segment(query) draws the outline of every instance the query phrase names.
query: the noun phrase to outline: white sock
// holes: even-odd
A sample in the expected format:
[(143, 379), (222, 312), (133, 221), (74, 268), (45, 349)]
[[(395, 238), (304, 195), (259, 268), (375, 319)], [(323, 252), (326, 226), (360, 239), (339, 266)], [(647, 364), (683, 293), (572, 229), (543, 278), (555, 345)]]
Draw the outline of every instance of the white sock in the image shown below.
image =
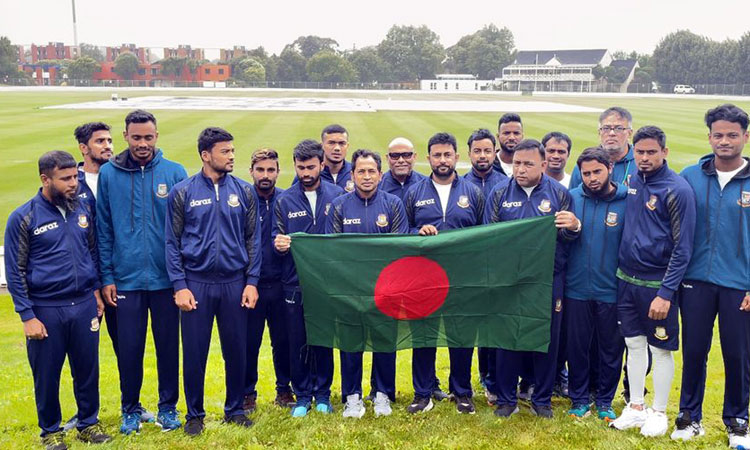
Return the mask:
[(649, 345), (652, 353), (653, 369), (654, 398), (652, 407), (655, 411), (666, 412), (667, 405), (675, 370), (673, 355), (672, 351), (662, 349)]
[(644, 405), (644, 395), (645, 379), (648, 366), (648, 356), (647, 347), (648, 345), (646, 336), (637, 336), (624, 339), (628, 350), (627, 363), (627, 369), (629, 382), (630, 400), (631, 404)]

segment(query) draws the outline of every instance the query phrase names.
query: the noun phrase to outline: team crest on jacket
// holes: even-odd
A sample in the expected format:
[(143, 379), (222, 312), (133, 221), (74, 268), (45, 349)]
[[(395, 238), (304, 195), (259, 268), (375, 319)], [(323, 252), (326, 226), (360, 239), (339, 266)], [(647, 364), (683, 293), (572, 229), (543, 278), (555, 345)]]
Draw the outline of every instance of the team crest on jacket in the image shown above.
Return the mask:
[(664, 341), (662, 340), (666, 340), (670, 337), (667, 334), (665, 327), (660, 326), (655, 328), (654, 336), (658, 339)]
[(354, 182), (351, 180), (347, 180), (345, 187), (345, 191), (348, 192), (353, 192), (354, 190)]
[(741, 207), (745, 208), (746, 207), (750, 207), (750, 192), (746, 191), (742, 191), (741, 193), (741, 197), (738, 201), (738, 203)]
[(388, 222), (386, 214), (379, 214), (377, 218), (376, 225), (380, 227), (384, 227), (388, 226)]
[(613, 227), (618, 225), (618, 214), (615, 212), (608, 212), (607, 216), (605, 220), (605, 224), (608, 226)]
[(80, 214), (78, 218), (78, 226), (82, 228), (87, 228), (89, 225), (88, 219), (86, 215), (84, 214)]
[(229, 197), (228, 202), (227, 202), (230, 207), (238, 207), (240, 204), (239, 199), (237, 194), (230, 194)]
[(538, 207), (538, 210), (544, 213), (547, 213), (551, 211), (551, 203), (548, 199), (543, 199), (540, 203)]
[(562, 303), (562, 299), (558, 298), (557, 300), (556, 298), (555, 308), (555, 312), (561, 312), (563, 307)]
[(462, 208), (468, 208), (470, 205), (469, 201), (468, 196), (464, 195), (460, 195), (458, 200), (457, 205)]
[(165, 198), (168, 196), (168, 192), (167, 185), (163, 183), (159, 183), (157, 189), (157, 196), (161, 198)]
[(91, 324), (90, 331), (95, 332), (97, 332), (98, 331), (100, 327), (100, 323), (98, 319), (99, 318), (94, 318), (91, 320)]
[(652, 211), (656, 209), (657, 201), (657, 196), (655, 195), (651, 195), (649, 198), (648, 202), (646, 203), (646, 207)]

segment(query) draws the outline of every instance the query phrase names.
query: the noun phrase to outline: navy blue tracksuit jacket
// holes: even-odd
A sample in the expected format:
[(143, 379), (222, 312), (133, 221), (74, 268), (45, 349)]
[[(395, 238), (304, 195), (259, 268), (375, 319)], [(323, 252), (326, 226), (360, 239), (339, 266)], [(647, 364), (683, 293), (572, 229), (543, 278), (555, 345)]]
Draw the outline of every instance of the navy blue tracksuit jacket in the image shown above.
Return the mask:
[(469, 172), (464, 175), (464, 179), (474, 184), (481, 189), (486, 200), (488, 198), (490, 193), (495, 186), (501, 182), (509, 178), (501, 172), (491, 169), (484, 178), (477, 175), (473, 167)]
[[(611, 178), (611, 180), (619, 184), (629, 185), (632, 178), (636, 176), (637, 172), (637, 165), (634, 158), (634, 153), (633, 146), (630, 145), (626, 156), (622, 159), (614, 163)], [(568, 188), (571, 189), (578, 187), (582, 184), (582, 180), (579, 169), (576, 165), (571, 175), (571, 179)]]
[(403, 183), (399, 182), (396, 178), (394, 178), (391, 171), (387, 171), (383, 176), (380, 182), (379, 189), (386, 192), (397, 196), (403, 201), (406, 193), (411, 186), (428, 177), (418, 172), (412, 170)]

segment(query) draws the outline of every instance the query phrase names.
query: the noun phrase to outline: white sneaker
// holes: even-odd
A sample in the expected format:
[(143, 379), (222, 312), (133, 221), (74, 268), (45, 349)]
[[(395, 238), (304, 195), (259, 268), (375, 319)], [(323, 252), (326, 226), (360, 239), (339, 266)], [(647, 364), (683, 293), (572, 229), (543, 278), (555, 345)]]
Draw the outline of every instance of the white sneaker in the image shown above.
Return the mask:
[(673, 431), (669, 437), (673, 440), (677, 440), (688, 441), (695, 437), (705, 436), (705, 431), (700, 422), (693, 422), (683, 427), (676, 425)]
[(647, 414), (646, 410), (638, 410), (631, 408), (629, 404), (622, 410), (622, 414), (608, 425), (619, 430), (624, 430), (632, 428), (639, 428), (643, 426), (646, 420)]
[(746, 434), (735, 434), (730, 432), (728, 435), (729, 439), (729, 447), (734, 449), (745, 450), (750, 450), (750, 437)]
[(364, 416), (366, 412), (363, 400), (359, 394), (351, 394), (347, 396), (345, 407), (343, 413), (343, 417), (360, 418)]
[(376, 417), (383, 416), (388, 416), (392, 414), (392, 410), (389, 397), (385, 393), (377, 392), (374, 399), (373, 403), (374, 411)]
[(650, 437), (655, 437), (664, 435), (667, 432), (669, 423), (667, 416), (664, 412), (655, 411), (650, 408), (647, 411), (647, 415), (645, 423), (642, 426), (640, 431), (643, 436)]

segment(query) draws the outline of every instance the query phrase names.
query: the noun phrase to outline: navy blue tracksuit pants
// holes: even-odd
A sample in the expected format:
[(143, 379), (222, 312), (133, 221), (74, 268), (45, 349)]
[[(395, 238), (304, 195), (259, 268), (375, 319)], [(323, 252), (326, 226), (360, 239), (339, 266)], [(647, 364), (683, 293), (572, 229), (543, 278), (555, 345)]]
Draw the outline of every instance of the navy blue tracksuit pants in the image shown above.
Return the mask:
[(564, 284), (564, 275), (556, 274), (553, 279), (553, 297), (551, 305), (550, 342), (547, 353), (514, 351), (502, 349), (497, 349), (496, 366), (496, 393), (498, 397), (498, 405), (509, 405), (513, 406), (517, 404), (517, 389), (519, 376), (524, 376), (524, 362), (531, 360), (533, 374), (530, 381), (536, 386), (531, 400), (533, 405), (542, 406), (550, 406), (552, 393), (557, 374), (557, 354), (563, 306), (561, 297)]
[(159, 399), (158, 406), (159, 410), (175, 408), (179, 395), (179, 310), (174, 301), (172, 288), (154, 291), (117, 291), (118, 362), (120, 373), (122, 413), (135, 413), (139, 411), (139, 400), (143, 379), (143, 362), (149, 311), (151, 312), (151, 326), (154, 342), (157, 362)]
[[(375, 393), (380, 392), (387, 395), (391, 401), (395, 401), (396, 354), (396, 352), (372, 352), (371, 392)], [(363, 352), (347, 352), (341, 351), (340, 354), (342, 398), (342, 402), (345, 402), (348, 395), (355, 394), (362, 396)]]
[(96, 302), (92, 293), (90, 299), (70, 306), (54, 307), (32, 307), (36, 318), (43, 323), (49, 336), (40, 340), (27, 339), (27, 353), (34, 380), (34, 390), (38, 420), (42, 436), (59, 431), (62, 418), (59, 397), (60, 379), (64, 362), (67, 355), (69, 361), (73, 382), (74, 393), (77, 405), (78, 429), (81, 430), (98, 422), (99, 398), (99, 362), (98, 355), (99, 333), (99, 322), (97, 317)]
[(477, 349), (478, 361), (478, 367), (480, 376), (484, 381), (485, 389), (491, 393), (495, 394), (495, 379), (497, 348), (489, 348), (481, 347)]
[(692, 421), (702, 421), (702, 405), (705, 391), (706, 365), (711, 345), (715, 318), (718, 314), (720, 340), (725, 372), (724, 400), (722, 417), (725, 425), (729, 425), (732, 418), (748, 420), (748, 403), (750, 399), (750, 313), (739, 310), (746, 291), (727, 288), (704, 282), (689, 280), (683, 280), (680, 291), (680, 310), (682, 321), (683, 370), (679, 410), (688, 412)]
[(247, 310), (241, 306), (242, 293), (246, 285), (244, 276), (236, 281), (217, 283), (209, 283), (187, 280), (187, 288), (192, 292), (198, 307), (190, 312), (181, 311), (183, 358), (183, 378), (187, 408), (186, 420), (205, 416), (204, 403), (204, 390), (206, 366), (215, 316), (217, 322), (225, 370), (226, 395), (224, 409), (225, 417), (244, 415), (243, 404), (245, 381), (247, 350), (247, 331), (248, 321)]
[[(416, 397), (429, 398), (434, 390), (438, 388), (435, 370), (435, 365), (437, 348), (432, 347), (427, 348), (416, 348), (412, 350), (412, 380)], [(449, 392), (459, 397), (472, 397), (471, 376), (471, 368), (474, 348), (449, 348), (450, 367), (449, 380)]]
[(333, 349), (331, 348), (307, 345), (302, 296), (299, 290), (285, 291), (286, 317), (289, 336), (290, 368), (292, 386), (297, 400), (297, 405), (309, 405), (314, 397), (317, 403), (330, 403), (331, 386), (333, 379), (334, 366), (333, 361)]
[[(565, 299), (565, 319), (568, 325), (567, 330), (569, 373), (569, 395), (573, 405), (589, 404), (590, 391), (596, 392), (595, 404), (599, 410), (607, 410), (611, 405), (619, 382), (625, 344), (617, 323), (617, 304), (588, 300)], [(590, 380), (591, 368), (592, 364), (597, 364), (597, 380)], [(595, 362), (590, 359), (591, 347), (595, 347), (597, 352)]]
[(117, 315), (117, 311), (116, 307), (111, 306), (105, 302), (104, 319), (106, 322), (106, 326), (108, 334), (112, 342), (113, 350), (117, 358), (118, 355), (118, 346)]
[(258, 380), (258, 359), (266, 321), (268, 322), (269, 331), (272, 349), (272, 355), (275, 373), (277, 393), (291, 392), (290, 379), (289, 337), (286, 324), (284, 295), (281, 281), (265, 281), (261, 280), (258, 285), (259, 298), (255, 308), (248, 311), (247, 342), (247, 368), (244, 395), (257, 395), (256, 385)]

